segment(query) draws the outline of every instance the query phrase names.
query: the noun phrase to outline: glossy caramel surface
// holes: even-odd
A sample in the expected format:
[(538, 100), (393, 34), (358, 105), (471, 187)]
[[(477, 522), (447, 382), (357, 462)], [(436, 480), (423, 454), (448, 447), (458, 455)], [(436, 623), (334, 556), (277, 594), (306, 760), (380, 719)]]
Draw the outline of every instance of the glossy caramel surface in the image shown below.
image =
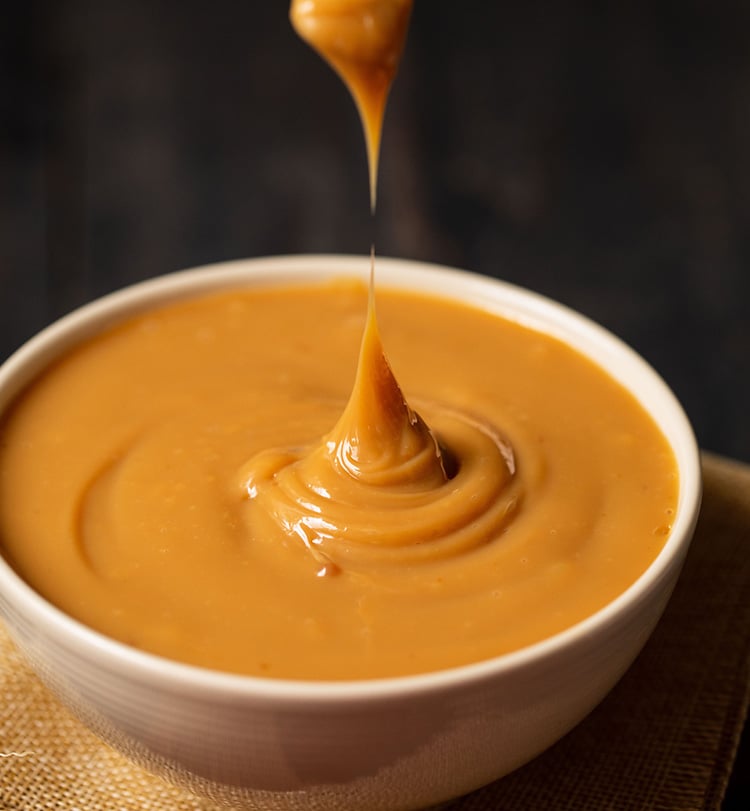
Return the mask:
[[(13, 565), (41, 593), (74, 617), (122, 641), (171, 658), (234, 672), (302, 679), (354, 679), (422, 672), (480, 660), (542, 639), (589, 615), (631, 584), (659, 551), (669, 531), (678, 485), (674, 460), (663, 436), (633, 399), (595, 366), (555, 340), (459, 303), (387, 290), (378, 292), (379, 333), (367, 332), (367, 288), (357, 281), (231, 292), (161, 308), (104, 334), (61, 359), (26, 392), (3, 422), (0, 434), (0, 544)], [(404, 445), (373, 445), (361, 456), (365, 475), (340, 462), (342, 443), (354, 436), (348, 409), (357, 396), (356, 373), (360, 348), (377, 365), (381, 334), (402, 398), (389, 409)]]

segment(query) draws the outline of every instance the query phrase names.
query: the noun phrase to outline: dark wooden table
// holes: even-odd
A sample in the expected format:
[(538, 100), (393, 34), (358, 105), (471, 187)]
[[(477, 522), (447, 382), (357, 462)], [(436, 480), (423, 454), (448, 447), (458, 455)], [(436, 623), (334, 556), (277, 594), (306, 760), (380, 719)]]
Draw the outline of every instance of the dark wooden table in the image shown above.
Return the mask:
[[(363, 143), (353, 106), (334, 74), (290, 32), (286, 2), (127, 0), (8, 0), (0, 18), (0, 359), (54, 318), (89, 299), (133, 281), (198, 264), (254, 255), (321, 251), (367, 253), (374, 238), (378, 252), (455, 265), (518, 283), (561, 300), (606, 325), (642, 353), (666, 379), (684, 404), (703, 448), (750, 462), (750, 4), (667, 2), (522, 4), (419, 0), (384, 133), (377, 219), (370, 219)], [(744, 807), (748, 789), (748, 756), (742, 751), (725, 809)]]

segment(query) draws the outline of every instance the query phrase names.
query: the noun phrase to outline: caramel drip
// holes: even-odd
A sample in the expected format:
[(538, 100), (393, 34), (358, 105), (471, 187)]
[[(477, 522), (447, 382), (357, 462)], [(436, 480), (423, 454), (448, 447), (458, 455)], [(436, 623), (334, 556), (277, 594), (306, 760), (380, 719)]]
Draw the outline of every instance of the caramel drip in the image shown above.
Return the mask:
[[(373, 248), (367, 314), (354, 385), (348, 401), (332, 431), (308, 449), (283, 448), (265, 451), (250, 460), (241, 472), (241, 485), (252, 505), (249, 516), (265, 515), (289, 537), (300, 538), (321, 567), (318, 575), (336, 574), (344, 567), (361, 571), (376, 563), (399, 564), (448, 557), (487, 542), (514, 514), (521, 495), (513, 484), (515, 465), (511, 451), (492, 429), (439, 407), (432, 410), (440, 423), (444, 446), (405, 398), (383, 350), (375, 312)], [(411, 0), (294, 0), (289, 14), (297, 32), (333, 66), (350, 90), (359, 109), (365, 133), (369, 161), (371, 204), (375, 210), (377, 167), (384, 109), (404, 44), (411, 7)], [(463, 481), (478, 481), (468, 500)]]
[(371, 210), (375, 210), (378, 165), (383, 117), (391, 85), (396, 74), (405, 42), (413, 0), (292, 0), (289, 18), (299, 36), (318, 52), (339, 75), (348, 88), (358, 109), (364, 130), (367, 150), (370, 184)]
[(325, 440), (326, 451), (337, 470), (370, 485), (406, 485), (411, 490), (430, 489), (442, 485), (447, 479), (439, 444), (422, 418), (408, 405), (384, 352), (377, 323), (372, 285), (368, 297), (368, 314), (362, 340), (355, 382), (349, 401), (336, 426)]

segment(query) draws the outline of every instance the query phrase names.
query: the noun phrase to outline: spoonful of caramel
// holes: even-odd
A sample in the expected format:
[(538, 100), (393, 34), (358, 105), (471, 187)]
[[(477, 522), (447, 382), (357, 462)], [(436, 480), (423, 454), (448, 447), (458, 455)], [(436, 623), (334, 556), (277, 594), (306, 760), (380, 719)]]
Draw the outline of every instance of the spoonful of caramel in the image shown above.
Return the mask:
[(377, 169), (383, 116), (389, 91), (396, 73), (405, 42), (413, 0), (292, 0), (290, 14), (292, 24), (299, 36), (315, 49), (336, 71), (350, 90), (360, 114), (365, 134), (370, 180), (371, 210), (375, 210)]

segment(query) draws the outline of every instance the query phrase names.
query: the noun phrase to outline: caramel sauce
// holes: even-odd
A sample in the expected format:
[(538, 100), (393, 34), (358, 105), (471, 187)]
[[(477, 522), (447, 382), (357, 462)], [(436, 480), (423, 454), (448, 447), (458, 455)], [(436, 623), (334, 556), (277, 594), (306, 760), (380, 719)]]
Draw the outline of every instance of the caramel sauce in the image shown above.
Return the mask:
[[(617, 596), (643, 572), (666, 541), (678, 491), (674, 459), (663, 435), (628, 393), (574, 350), (547, 336), (458, 302), (379, 288), (378, 318), (401, 389), (460, 460), (453, 475), (444, 478), (428, 433), (417, 431), (413, 470), (386, 462), (388, 482), (382, 482), (377, 437), (360, 463), (339, 463), (329, 446), (350, 433), (346, 415), (366, 320), (368, 289), (362, 282), (343, 282), (225, 292), (161, 307), (104, 333), (65, 355), (34, 382), (0, 423), (0, 545), (5, 556), (34, 588), (70, 615), (120, 641), (173, 659), (238, 673), (301, 679), (355, 679), (423, 672), (476, 661), (533, 643), (584, 618)], [(257, 497), (247, 491), (253, 473)], [(399, 454), (386, 442), (385, 455)]]
[[(380, 291), (376, 318), (372, 274), (369, 287), (351, 282), (223, 293), (162, 307), (108, 331), (67, 354), (28, 388), (0, 424), (0, 548), (31, 585), (66, 612), (116, 639), (171, 658), (228, 671), (281, 678), (353, 679), (418, 673), (476, 661), (536, 642), (584, 618), (618, 595), (643, 572), (665, 542), (677, 496), (675, 463), (665, 438), (630, 395), (587, 360), (554, 339), (456, 302), (396, 291)], [(373, 210), (383, 112), (404, 42), (412, 3), (396, 0), (294, 0), (290, 14), (295, 27), (340, 73), (358, 104), (367, 142)], [(377, 321), (382, 314), (401, 386), (383, 349)]]

